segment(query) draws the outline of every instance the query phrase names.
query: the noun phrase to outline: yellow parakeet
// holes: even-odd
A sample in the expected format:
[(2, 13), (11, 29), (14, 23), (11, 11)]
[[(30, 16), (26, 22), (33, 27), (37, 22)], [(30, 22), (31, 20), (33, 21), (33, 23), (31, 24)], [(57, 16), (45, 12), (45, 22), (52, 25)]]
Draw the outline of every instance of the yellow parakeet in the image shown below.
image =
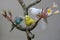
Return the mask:
[[(24, 19), (25, 23), (27, 28), (36, 22), (35, 21), (34, 19), (33, 19), (28, 15), (26, 15)], [(30, 38), (34, 38), (34, 34), (33, 34), (27, 29), (26, 28), (26, 32)]]
[(35, 24), (35, 20), (33, 19), (28, 15), (26, 15), (25, 18), (25, 22), (27, 26), (29, 26), (33, 24), (34, 22)]

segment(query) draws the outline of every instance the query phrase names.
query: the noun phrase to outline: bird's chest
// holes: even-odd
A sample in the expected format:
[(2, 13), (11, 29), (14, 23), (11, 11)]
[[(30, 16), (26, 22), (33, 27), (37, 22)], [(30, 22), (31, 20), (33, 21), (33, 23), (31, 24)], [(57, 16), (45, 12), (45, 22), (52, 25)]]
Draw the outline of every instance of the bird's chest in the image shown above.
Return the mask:
[(28, 20), (24, 22), (27, 24), (25, 25), (29, 26), (33, 24), (35, 22), (32, 20)]
[(32, 23), (30, 20), (25, 22), (26, 24), (26, 25), (30, 26)]

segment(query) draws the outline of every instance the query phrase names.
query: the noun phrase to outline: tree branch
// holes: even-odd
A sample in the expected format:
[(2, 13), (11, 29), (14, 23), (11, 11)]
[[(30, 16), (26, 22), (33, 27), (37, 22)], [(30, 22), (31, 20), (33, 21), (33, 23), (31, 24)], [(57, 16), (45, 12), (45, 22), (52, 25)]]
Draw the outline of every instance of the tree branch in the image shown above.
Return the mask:
[(37, 1), (29, 5), (28, 5), (26, 9), (28, 10), (29, 8), (39, 3), (40, 1), (41, 3), (41, 0), (37, 0)]
[(26, 7), (25, 2), (24, 4), (23, 0), (18, 0), (19, 4), (20, 3), (24, 10), (24, 16), (27, 15), (28, 15), (28, 9), (33, 6), (40, 2), (42, 1), (40, 0), (35, 0), (37, 1), (31, 4)]
[(41, 2), (41, 0), (35, 0), (37, 1), (31, 4), (26, 7), (26, 14), (24, 15), (28, 15), (28, 9), (33, 6)]
[[(18, 30), (25, 31), (27, 35), (27, 39), (30, 40), (33, 38), (30, 38), (28, 34), (30, 33), (27, 33), (34, 29), (37, 25), (39, 21), (41, 18), (41, 17), (34, 23), (35, 24), (31, 26), (31, 29), (29, 26), (28, 31), (26, 27), (25, 28), (21, 26), (23, 25), (18, 25), (13, 22), (12, 19), (10, 19), (8, 15), (6, 15), (7, 14), (5, 10), (4, 14), (7, 16), (6, 17), (2, 14), (6, 19), (8, 17), (9, 20), (12, 24), (13, 25), (11, 30), (10, 31), (10, 32), (16, 27)], [(11, 12), (10, 13), (12, 16)], [(27, 30), (27, 31), (26, 32), (26, 30)]]
[(26, 6), (24, 2), (22, 1), (24, 0), (17, 0), (21, 5), (24, 10), (25, 10)]

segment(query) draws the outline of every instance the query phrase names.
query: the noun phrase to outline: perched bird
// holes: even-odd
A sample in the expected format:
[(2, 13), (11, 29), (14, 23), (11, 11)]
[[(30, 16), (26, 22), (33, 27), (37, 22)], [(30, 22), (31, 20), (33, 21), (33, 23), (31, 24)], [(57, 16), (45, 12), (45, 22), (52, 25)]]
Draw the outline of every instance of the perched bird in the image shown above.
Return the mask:
[[(20, 25), (20, 24), (23, 20), (23, 18), (21, 17), (16, 16), (14, 22), (16, 25)], [(10, 33), (15, 27), (16, 26), (12, 24), (12, 29), (11, 27)]]
[(23, 18), (21, 17), (16, 16), (15, 19), (15, 21), (14, 21), (16, 24), (20, 24), (23, 20)]
[(34, 38), (34, 36), (28, 29), (28, 27), (35, 23), (35, 20), (33, 19), (28, 15), (26, 15), (24, 21), (25, 19), (26, 28), (26, 32), (28, 36), (28, 37), (33, 38)]
[(28, 15), (26, 15), (25, 18), (25, 22), (27, 26), (29, 26), (33, 24), (34, 22), (35, 24), (35, 20), (33, 19)]

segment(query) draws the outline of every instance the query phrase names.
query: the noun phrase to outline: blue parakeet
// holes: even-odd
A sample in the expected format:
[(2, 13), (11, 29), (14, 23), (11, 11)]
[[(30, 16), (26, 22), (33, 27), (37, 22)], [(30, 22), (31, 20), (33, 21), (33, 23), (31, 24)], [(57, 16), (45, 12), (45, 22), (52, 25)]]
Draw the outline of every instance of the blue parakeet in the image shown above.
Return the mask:
[[(21, 17), (16, 16), (14, 22), (17, 26), (18, 25), (23, 21), (23, 18)], [(11, 27), (10, 33), (15, 27), (16, 26), (12, 24), (12, 29)]]
[(13, 21), (17, 24), (20, 24), (23, 20), (23, 18), (21, 17), (17, 17), (19, 16), (15, 17), (15, 21)]

